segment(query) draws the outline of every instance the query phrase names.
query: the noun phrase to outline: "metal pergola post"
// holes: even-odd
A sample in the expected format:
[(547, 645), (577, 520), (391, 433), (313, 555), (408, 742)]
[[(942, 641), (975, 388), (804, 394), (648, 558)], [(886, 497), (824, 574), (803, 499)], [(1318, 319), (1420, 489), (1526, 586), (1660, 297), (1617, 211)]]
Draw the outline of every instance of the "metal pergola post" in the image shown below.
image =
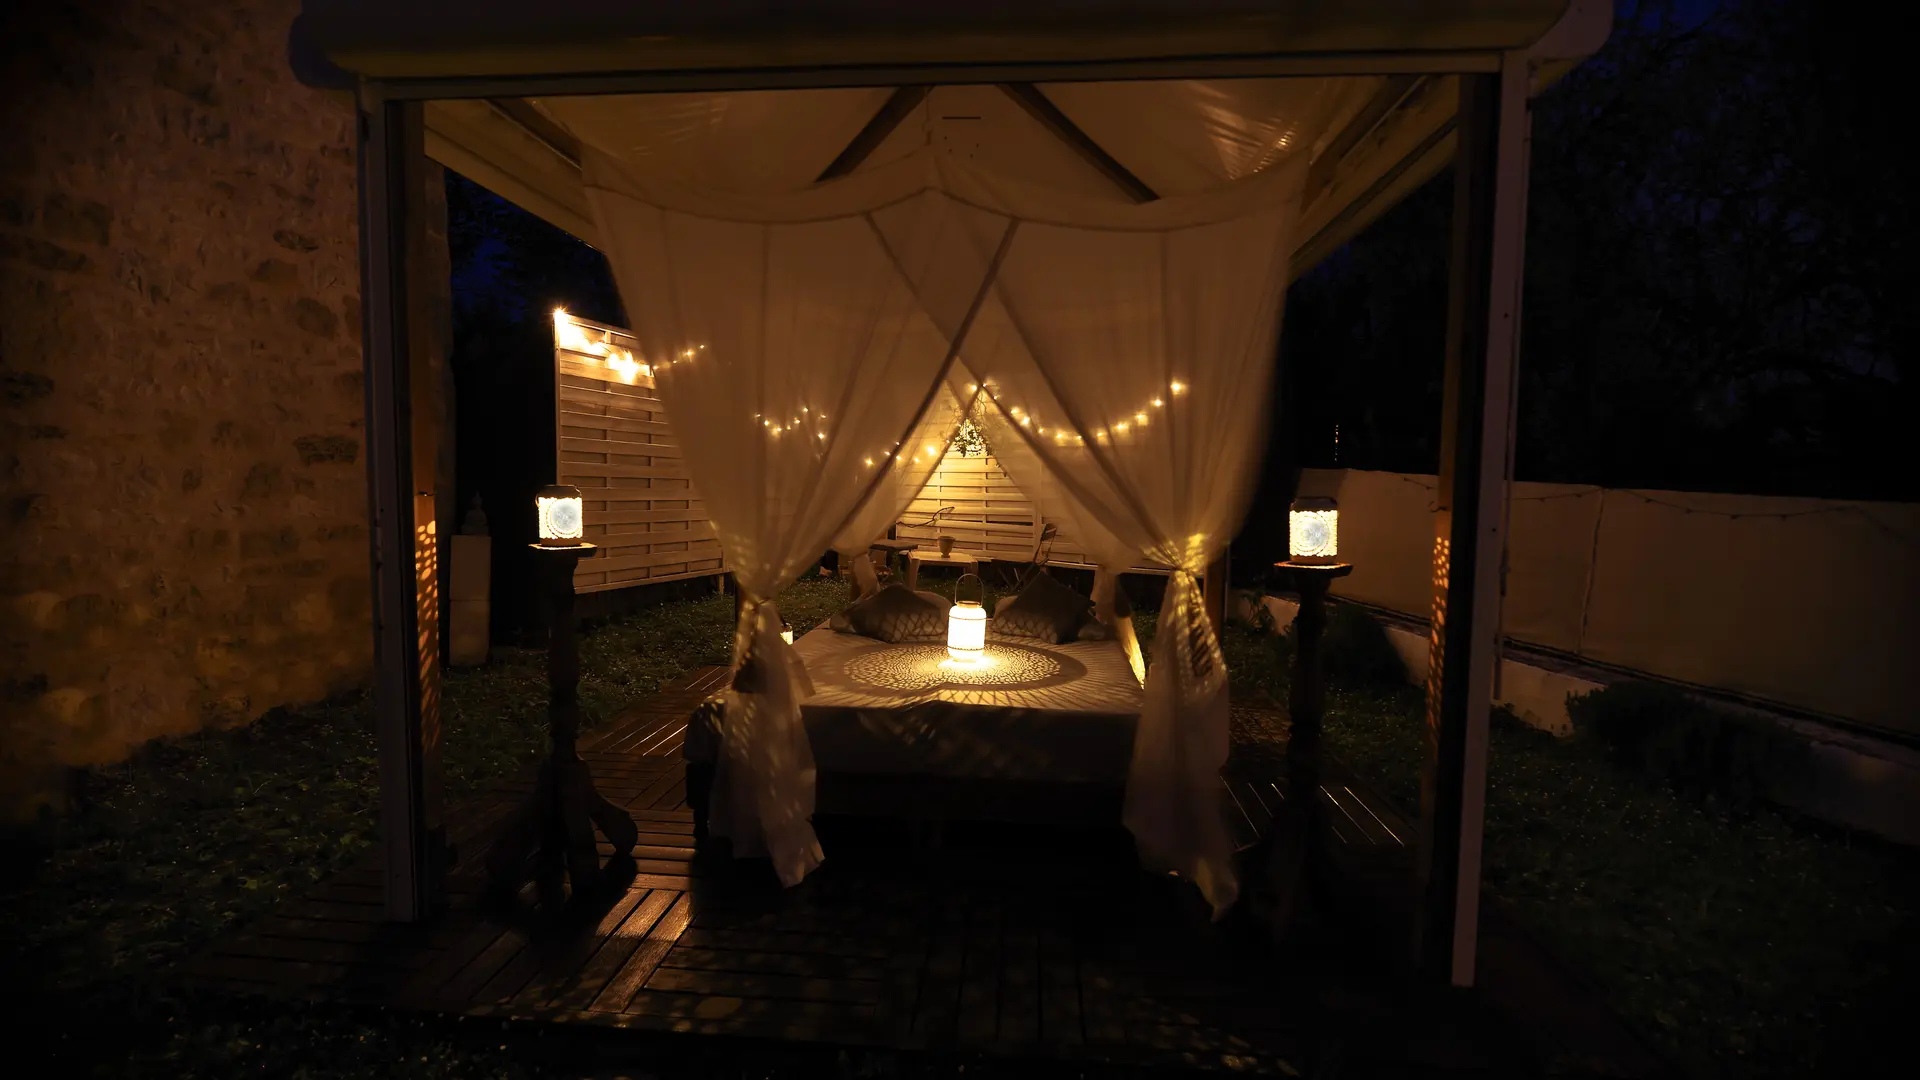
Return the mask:
[(1518, 317), (1524, 259), (1529, 64), (1524, 54), (1509, 54), (1496, 74), (1460, 76), (1446, 368), (1433, 563), (1433, 613), (1421, 809), (1415, 949), (1420, 970), (1435, 982), (1465, 989), (1475, 982), (1489, 716), (1497, 650), (1501, 563), (1508, 496), (1506, 470), (1512, 431)]
[(417, 371), (428, 329), (427, 293), (414, 278), (426, 263), (416, 256), (423, 243), (424, 130), (420, 103), (388, 100), (363, 88), (358, 117), (360, 217), (366, 410), (365, 443), (368, 475), (375, 660), (374, 699), (377, 734), (385, 911), (390, 921), (413, 922), (428, 917), (442, 902), (447, 859), (441, 806), (438, 528), (435, 519), (435, 445), (416, 438), (416, 386), (421, 397), (441, 390)]

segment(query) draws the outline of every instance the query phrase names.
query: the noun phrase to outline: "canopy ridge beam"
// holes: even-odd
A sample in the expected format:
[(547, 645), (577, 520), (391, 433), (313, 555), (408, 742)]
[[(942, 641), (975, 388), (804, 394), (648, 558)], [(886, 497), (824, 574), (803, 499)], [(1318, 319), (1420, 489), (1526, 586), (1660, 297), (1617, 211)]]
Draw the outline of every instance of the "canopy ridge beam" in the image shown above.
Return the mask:
[(852, 173), (865, 161), (927, 96), (931, 86), (899, 86), (888, 99), (831, 163), (818, 176), (816, 182), (822, 182)]
[(486, 103), (507, 120), (516, 125), (567, 163), (577, 169), (581, 167), (582, 153), (580, 141), (524, 98), (486, 98)]
[(1025, 82), (1010, 82), (996, 84), (1033, 118), (1095, 169), (1137, 202), (1144, 203), (1154, 201), (1159, 197), (1157, 192), (1117, 161), (1052, 102), (1036, 84)]
[(1310, 164), (1307, 182), (1307, 197), (1309, 201), (1321, 194), (1331, 185), (1334, 173), (1349, 154), (1390, 115), (1412, 96), (1424, 80), (1422, 76), (1398, 75), (1383, 78), (1380, 87), (1348, 124), (1344, 126), (1319, 157)]

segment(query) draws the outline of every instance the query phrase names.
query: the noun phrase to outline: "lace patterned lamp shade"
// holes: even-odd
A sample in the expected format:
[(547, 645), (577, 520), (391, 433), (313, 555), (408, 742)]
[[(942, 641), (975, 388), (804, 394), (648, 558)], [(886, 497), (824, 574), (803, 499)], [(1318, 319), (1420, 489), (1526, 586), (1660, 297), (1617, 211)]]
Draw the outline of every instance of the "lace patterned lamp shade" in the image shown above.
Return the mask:
[(1310, 565), (1332, 563), (1338, 557), (1338, 511), (1336, 502), (1329, 498), (1298, 498), (1291, 504), (1289, 519), (1289, 545), (1290, 561)]
[(582, 493), (575, 487), (563, 485), (549, 485), (536, 494), (536, 503), (540, 543), (544, 546), (563, 547), (576, 546), (584, 543), (584, 524)]
[[(955, 661), (965, 663), (977, 662), (984, 654), (987, 616), (983, 604), (983, 584), (977, 575), (963, 574), (955, 585), (955, 601), (949, 610), (947, 645), (949, 657)], [(971, 581), (971, 597), (967, 588)]]

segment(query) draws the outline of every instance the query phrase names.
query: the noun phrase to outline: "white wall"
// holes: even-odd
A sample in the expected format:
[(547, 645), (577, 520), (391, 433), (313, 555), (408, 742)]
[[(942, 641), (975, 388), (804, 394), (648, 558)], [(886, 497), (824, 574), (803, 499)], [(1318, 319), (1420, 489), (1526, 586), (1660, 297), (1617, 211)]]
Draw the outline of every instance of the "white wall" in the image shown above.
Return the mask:
[[(1608, 664), (1902, 732), (1920, 733), (1920, 680), (1914, 677), (1920, 650), (1920, 505), (1515, 484), (1503, 631), (1514, 640)], [(1341, 558), (1354, 564), (1353, 574), (1335, 584), (1335, 594), (1423, 619), (1430, 612), (1434, 477), (1380, 472), (1309, 470), (1301, 491), (1339, 499)]]

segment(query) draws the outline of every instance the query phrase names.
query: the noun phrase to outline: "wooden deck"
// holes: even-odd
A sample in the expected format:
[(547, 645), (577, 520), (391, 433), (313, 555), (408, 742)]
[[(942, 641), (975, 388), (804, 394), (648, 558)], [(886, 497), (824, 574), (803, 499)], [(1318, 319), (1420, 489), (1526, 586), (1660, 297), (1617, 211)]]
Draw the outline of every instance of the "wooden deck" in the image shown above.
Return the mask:
[[(1069, 834), (982, 826), (949, 828), (938, 850), (911, 845), (906, 824), (821, 820), (827, 863), (798, 888), (780, 890), (763, 862), (722, 863), (696, 856), (679, 755), (687, 714), (726, 674), (706, 667), (624, 714), (581, 748), (605, 796), (630, 808), (642, 832), (628, 880), (556, 924), (482, 909), (480, 877), (488, 835), (529, 783), (507, 783), (460, 814), (450, 911), (430, 925), (404, 928), (383, 922), (377, 862), (343, 872), (188, 962), (187, 977), (233, 990), (363, 1001), (457, 1015), (543, 1021), (566, 1026), (742, 1036), (912, 1050), (1226, 1067), (1239, 1071), (1302, 1072), (1337, 1042), (1348, 1064), (1378, 1056), (1382, 1065), (1438, 1068), (1509, 1060), (1521, 1042), (1536, 1059), (1604, 1063), (1604, 1075), (1650, 1075), (1652, 1060), (1545, 961), (1492, 928), (1483, 947), (1521, 1009), (1552, 1014), (1466, 1025), (1400, 998), (1378, 971), (1334, 957), (1278, 964), (1237, 922), (1210, 924), (1192, 888), (1137, 871), (1125, 833)], [(1401, 865), (1412, 831), (1391, 807), (1343, 777), (1321, 789), (1343, 852), (1360, 868)], [(1287, 796), (1284, 781), (1238, 776), (1222, 788), (1242, 845), (1252, 845)]]

